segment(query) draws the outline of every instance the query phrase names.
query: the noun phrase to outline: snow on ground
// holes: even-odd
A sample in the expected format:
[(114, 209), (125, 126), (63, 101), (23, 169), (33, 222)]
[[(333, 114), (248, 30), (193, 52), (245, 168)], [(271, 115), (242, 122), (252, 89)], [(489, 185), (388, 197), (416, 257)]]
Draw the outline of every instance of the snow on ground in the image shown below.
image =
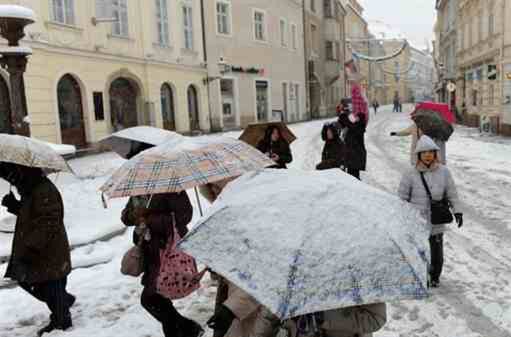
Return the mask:
[[(472, 129), (459, 127), (448, 145), (448, 159), (465, 204), (466, 225), (462, 230), (454, 229), (446, 235), (446, 263), (443, 284), (428, 301), (392, 303), (389, 307), (389, 321), (383, 331), (376, 333), (374, 337), (511, 337), (511, 261), (511, 197), (509, 190), (511, 175), (511, 140), (495, 137), (480, 136)], [(74, 270), (69, 279), (69, 290), (79, 297), (73, 310), (75, 327), (67, 333), (57, 332), (47, 336), (90, 337), (107, 337), (120, 335), (130, 337), (163, 336), (159, 326), (139, 305), (140, 286), (138, 280), (120, 275), (119, 270), (121, 256), (131, 245), (129, 232), (108, 242), (99, 242), (73, 251), (73, 259), (83, 265), (112, 260), (91, 268)], [(108, 210), (103, 210), (97, 189), (113, 169), (123, 162), (115, 154), (103, 154), (72, 161), (71, 165), (82, 178), (60, 175), (56, 182), (63, 192), (67, 208), (66, 221), (73, 242), (86, 242), (109, 230), (122, 228), (118, 217), (124, 201), (111, 202)], [(395, 193), (402, 174), (409, 168), (409, 139), (389, 137), (390, 132), (407, 126), (409, 122), (407, 114), (394, 114), (387, 106), (377, 116), (372, 118), (367, 136), (368, 157), (368, 170), (362, 178), (371, 185)], [(47, 309), (17, 288), (0, 290), (0, 337), (33, 336), (39, 327), (47, 321)], [(293, 125), (292, 128), (299, 138), (292, 146), (295, 160), (291, 167), (312, 170), (320, 160), (322, 144), (319, 133), (324, 120)], [(207, 279), (202, 290), (184, 300), (176, 303), (178, 310), (204, 324), (212, 313), (215, 290)], [(0, 249), (5, 249), (6, 241), (0, 241)], [(6, 192), (8, 187), (1, 185), (0, 192)], [(234, 137), (239, 133), (228, 133)]]

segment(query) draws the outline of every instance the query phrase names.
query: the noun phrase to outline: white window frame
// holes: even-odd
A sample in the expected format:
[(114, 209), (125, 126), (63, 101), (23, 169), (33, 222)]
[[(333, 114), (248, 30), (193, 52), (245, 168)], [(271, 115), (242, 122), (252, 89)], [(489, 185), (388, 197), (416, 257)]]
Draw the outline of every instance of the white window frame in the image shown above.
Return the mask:
[(279, 38), (281, 47), (286, 48), (289, 46), (289, 41), (288, 24), (287, 20), (284, 18), (280, 18), (279, 23)]
[(186, 3), (182, 5), (183, 31), (183, 48), (186, 50), (193, 51), (195, 50), (194, 33), (194, 23), (193, 8), (192, 4)]
[[(215, 4), (215, 21), (216, 31), (218, 35), (231, 37), (233, 33), (232, 6), (232, 4), (230, 0), (217, 0)], [(228, 9), (227, 15), (227, 19), (228, 31), (226, 32), (221, 32), (219, 28), (220, 28), (219, 23), (219, 19), (218, 4), (226, 5)]]
[(74, 0), (50, 0), (51, 18), (52, 21), (61, 24), (72, 26), (76, 25), (75, 9), (75, 5)]
[(162, 46), (170, 46), (170, 33), (169, 10), (169, 0), (155, 0), (156, 14), (157, 41), (158, 44)]
[[(119, 5), (114, 5), (113, 0), (109, 0), (112, 6), (112, 13), (114, 18), (119, 20), (113, 23), (112, 24), (112, 36), (121, 37), (125, 38), (129, 37), (129, 9), (127, 0), (117, 0)], [(118, 24), (119, 31), (117, 32), (115, 31)]]
[[(252, 25), (253, 35), (254, 41), (261, 43), (268, 43), (268, 31), (267, 24), (268, 26), (267, 16), (267, 12), (264, 10), (254, 8), (252, 11)], [(262, 29), (263, 39), (258, 39), (257, 36), (257, 32), (256, 25), (258, 24), (255, 17), (256, 13), (264, 15), (263, 16)]]
[(291, 49), (296, 51), (298, 48), (298, 27), (295, 23), (291, 23), (290, 25), (291, 29), (290, 27), (291, 33), (290, 31), (291, 37), (291, 41), (290, 46), (291, 44)]

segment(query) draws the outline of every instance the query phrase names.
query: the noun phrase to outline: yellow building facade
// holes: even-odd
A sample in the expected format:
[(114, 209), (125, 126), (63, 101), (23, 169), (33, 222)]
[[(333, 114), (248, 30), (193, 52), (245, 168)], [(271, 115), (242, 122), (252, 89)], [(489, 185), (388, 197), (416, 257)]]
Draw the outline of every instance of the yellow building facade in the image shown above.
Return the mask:
[[(95, 143), (103, 137), (122, 128), (139, 125), (151, 125), (185, 133), (210, 130), (207, 88), (204, 81), (207, 76), (203, 49), (200, 0), (175, 1), (171, 0), (147, 1), (127, 0), (67, 1), (30, 0), (16, 3), (33, 9), (37, 16), (37, 22), (26, 29), (27, 35), (21, 44), (32, 48), (33, 54), (29, 59), (25, 82), (31, 136), (51, 142), (72, 144), (82, 147)], [(8, 100), (7, 73), (2, 71), (3, 83), (0, 83), (0, 94), (3, 103)], [(0, 0), (1, 4), (14, 3), (10, 1)]]

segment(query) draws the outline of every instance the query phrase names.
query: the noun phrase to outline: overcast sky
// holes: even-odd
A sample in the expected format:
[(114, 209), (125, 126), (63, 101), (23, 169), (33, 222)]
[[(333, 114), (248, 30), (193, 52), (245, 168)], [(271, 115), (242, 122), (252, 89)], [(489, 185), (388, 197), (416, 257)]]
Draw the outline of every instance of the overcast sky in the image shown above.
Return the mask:
[(435, 0), (359, 0), (365, 9), (364, 16), (367, 20), (380, 20), (392, 26), (403, 33), (415, 47), (426, 47), (425, 38), (430, 42), (433, 38), (433, 28), (435, 20)]

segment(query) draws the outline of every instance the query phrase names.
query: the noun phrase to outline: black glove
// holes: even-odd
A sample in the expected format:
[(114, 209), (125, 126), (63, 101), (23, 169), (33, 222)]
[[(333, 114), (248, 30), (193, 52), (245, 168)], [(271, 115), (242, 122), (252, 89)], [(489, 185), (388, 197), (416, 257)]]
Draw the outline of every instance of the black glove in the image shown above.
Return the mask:
[(207, 322), (208, 327), (214, 330), (214, 337), (222, 337), (226, 335), (231, 326), (233, 321), (236, 317), (226, 306), (220, 305), (215, 313)]
[(20, 207), (20, 203), (16, 198), (12, 191), (10, 193), (3, 197), (2, 202), (2, 206), (6, 207), (9, 212), (14, 214), (18, 214), (17, 213)]
[(391, 131), (390, 136), (397, 136), (397, 133), (396, 132), (392, 132)]
[(455, 215), (456, 223), (458, 224), (458, 228), (464, 227), (463, 226), (463, 214), (461, 213), (456, 213)]

